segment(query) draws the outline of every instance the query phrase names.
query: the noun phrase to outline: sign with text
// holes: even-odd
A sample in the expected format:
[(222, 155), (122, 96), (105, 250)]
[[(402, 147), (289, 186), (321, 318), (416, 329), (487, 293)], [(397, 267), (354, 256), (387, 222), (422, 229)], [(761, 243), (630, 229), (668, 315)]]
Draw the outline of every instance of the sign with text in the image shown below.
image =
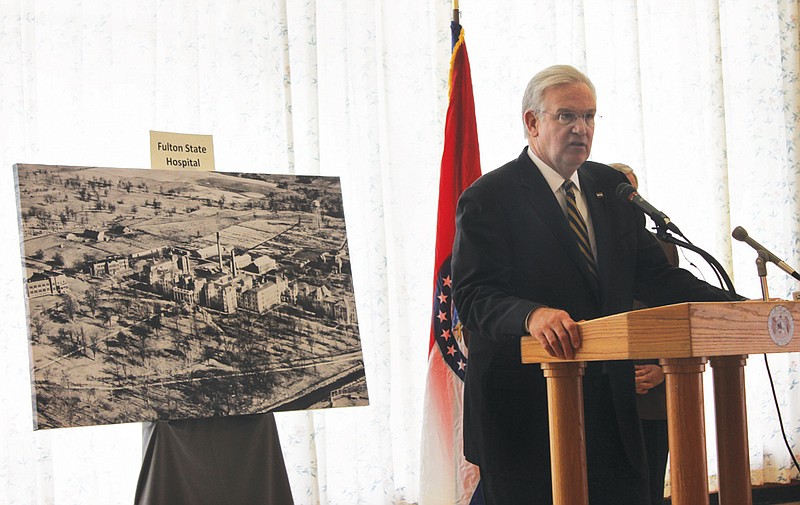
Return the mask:
[(213, 139), (211, 135), (186, 134), (154, 131), (150, 130), (151, 158), (151, 169), (176, 169), (210, 171), (214, 171), (214, 162)]

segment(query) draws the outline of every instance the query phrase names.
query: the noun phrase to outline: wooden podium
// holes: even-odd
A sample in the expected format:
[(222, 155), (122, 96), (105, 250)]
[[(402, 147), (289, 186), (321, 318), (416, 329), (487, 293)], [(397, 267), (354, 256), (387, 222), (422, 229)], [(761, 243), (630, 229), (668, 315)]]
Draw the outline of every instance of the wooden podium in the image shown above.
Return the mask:
[(709, 503), (708, 493), (702, 372), (708, 359), (713, 370), (717, 433), (719, 505), (752, 505), (745, 397), (744, 367), (748, 354), (800, 352), (800, 336), (794, 338), (795, 320), (800, 327), (800, 302), (780, 301), (743, 301), (739, 302), (693, 302), (633, 311), (579, 323), (583, 343), (573, 362), (548, 356), (534, 337), (523, 337), (521, 343), (522, 363), (539, 363), (547, 379), (554, 505), (588, 505), (582, 387), (582, 378), (585, 361), (659, 358), (666, 378), (672, 505), (700, 505)]

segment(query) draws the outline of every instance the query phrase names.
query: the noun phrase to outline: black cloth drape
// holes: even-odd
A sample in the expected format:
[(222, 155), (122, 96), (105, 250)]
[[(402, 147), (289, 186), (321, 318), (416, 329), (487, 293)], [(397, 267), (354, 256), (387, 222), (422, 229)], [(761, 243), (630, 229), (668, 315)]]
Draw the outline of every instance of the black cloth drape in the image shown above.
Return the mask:
[(246, 416), (144, 423), (144, 456), (136, 491), (135, 505), (251, 505), (255, 504), (293, 505), (292, 497), (273, 413)]

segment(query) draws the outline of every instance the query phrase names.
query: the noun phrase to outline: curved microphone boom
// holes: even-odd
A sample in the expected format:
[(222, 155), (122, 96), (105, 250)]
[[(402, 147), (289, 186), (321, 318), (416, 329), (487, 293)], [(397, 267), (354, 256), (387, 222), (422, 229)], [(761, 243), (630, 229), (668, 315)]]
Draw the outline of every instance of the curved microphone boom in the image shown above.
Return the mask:
[(683, 237), (683, 235), (676, 225), (672, 222), (668, 216), (653, 206), (642, 197), (631, 184), (622, 182), (616, 187), (616, 195), (621, 199), (635, 206), (651, 217), (657, 228), (669, 230)]
[(800, 274), (778, 257), (763, 246), (751, 238), (743, 227), (737, 226), (732, 233), (732, 237), (737, 240), (745, 242), (758, 252), (763, 253), (767, 258), (767, 260), (775, 264), (782, 270), (796, 279), (800, 281)]

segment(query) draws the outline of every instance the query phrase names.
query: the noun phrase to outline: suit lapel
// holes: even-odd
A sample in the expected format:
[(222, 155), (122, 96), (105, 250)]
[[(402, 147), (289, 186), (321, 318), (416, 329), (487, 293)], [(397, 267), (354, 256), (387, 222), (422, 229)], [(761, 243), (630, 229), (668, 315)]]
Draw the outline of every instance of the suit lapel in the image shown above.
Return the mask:
[(581, 186), (587, 205), (588, 211), (591, 217), (597, 253), (596, 261), (598, 268), (598, 273), (600, 285), (607, 285), (607, 279), (604, 274), (607, 274), (607, 268), (604, 268), (611, 255), (611, 244), (607, 241), (609, 226), (608, 217), (609, 213), (605, 210), (606, 200), (608, 197), (614, 195), (606, 195), (602, 189), (597, 179), (588, 171), (579, 169), (579, 175)]
[[(585, 279), (595, 296), (599, 301), (599, 287), (587, 264), (585, 259), (578, 248), (576, 240), (565, 216), (553, 192), (538, 168), (529, 157), (525, 149), (519, 158), (520, 181), (526, 195), (531, 208), (538, 214), (543, 222), (561, 245), (564, 251)], [(580, 182), (583, 186), (583, 178)]]

